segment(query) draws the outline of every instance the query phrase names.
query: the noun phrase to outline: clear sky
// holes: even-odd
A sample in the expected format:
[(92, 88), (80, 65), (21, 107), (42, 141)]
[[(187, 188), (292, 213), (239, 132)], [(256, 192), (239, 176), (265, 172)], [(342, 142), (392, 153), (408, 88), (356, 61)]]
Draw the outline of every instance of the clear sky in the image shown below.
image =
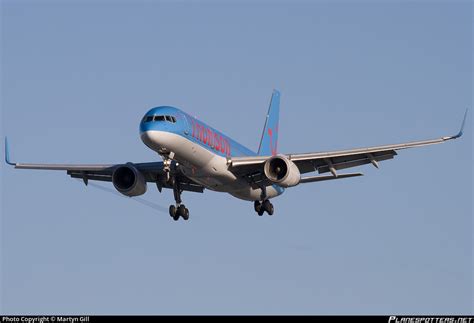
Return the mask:
[[(351, 148), (431, 138), (457, 133), (465, 108), (472, 107), (473, 2), (358, 2), (228, 1), (224, 3), (185, 1), (177, 3), (153, 1), (2, 1), (1, 6), (1, 106), (2, 134), (9, 136), (13, 160), (25, 162), (113, 163), (159, 160), (158, 156), (141, 143), (138, 132), (139, 120), (150, 107), (173, 104), (256, 150), (273, 87), (282, 91), (279, 152), (292, 153)], [(401, 151), (394, 160), (381, 163), (381, 168), (361, 167), (364, 177), (296, 186), (274, 201), (276, 215), (257, 217), (251, 204), (220, 193), (183, 193), (184, 202), (191, 212), (191, 220), (174, 223), (165, 210), (173, 201), (171, 191), (160, 194), (152, 184), (143, 199), (152, 203), (145, 204), (109, 193), (113, 186), (103, 182), (100, 189), (69, 178), (64, 172), (14, 170), (2, 163), (1, 313), (192, 314), (242, 314), (473, 313), (472, 194), (472, 108), (463, 139), (441, 145)]]

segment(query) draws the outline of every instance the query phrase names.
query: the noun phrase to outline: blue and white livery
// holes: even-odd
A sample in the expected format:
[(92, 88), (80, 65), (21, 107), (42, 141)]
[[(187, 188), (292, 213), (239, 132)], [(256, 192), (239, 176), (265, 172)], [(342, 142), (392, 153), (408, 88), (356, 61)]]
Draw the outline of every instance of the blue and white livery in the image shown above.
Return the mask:
[[(254, 202), (254, 209), (260, 216), (266, 213), (273, 216), (274, 208), (269, 199), (279, 196), (288, 188), (304, 183), (315, 182), (361, 176), (361, 173), (338, 173), (344, 169), (369, 164), (378, 168), (380, 161), (391, 159), (397, 155), (397, 150), (441, 143), (461, 137), (467, 113), (466, 109), (461, 129), (458, 134), (437, 139), (365, 148), (338, 151), (295, 154), (279, 154), (277, 149), (279, 129), (280, 93), (275, 90), (272, 95), (259, 147), (257, 153), (243, 146), (221, 132), (177, 108), (169, 106), (161, 106), (149, 110), (142, 119), (139, 126), (141, 139), (146, 146), (160, 155), (163, 161), (143, 163), (99, 164), (36, 164), (16, 163), (10, 162), (8, 144), (5, 138), (5, 158), (7, 163), (21, 169), (64, 170), (73, 178), (81, 178), (87, 186), (89, 180), (111, 182), (118, 191), (127, 196), (139, 196), (146, 192), (148, 183), (154, 183), (160, 192), (164, 188), (173, 189), (175, 202), (169, 209), (170, 216), (176, 221), (181, 217), (185, 220), (189, 220), (189, 211), (182, 202), (181, 195), (183, 191), (202, 192), (206, 189), (228, 193), (236, 198)], [(312, 172), (320, 175), (301, 176)]]

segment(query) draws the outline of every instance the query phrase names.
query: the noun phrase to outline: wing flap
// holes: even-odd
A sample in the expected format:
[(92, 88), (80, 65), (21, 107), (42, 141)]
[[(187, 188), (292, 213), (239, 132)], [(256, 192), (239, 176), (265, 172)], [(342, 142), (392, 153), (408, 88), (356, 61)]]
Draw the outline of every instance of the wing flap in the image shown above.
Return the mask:
[(92, 180), (98, 181), (111, 182), (112, 180), (112, 176), (110, 175), (95, 174), (85, 173), (83, 172), (81, 173), (69, 171), (67, 173), (71, 178), (75, 178), (82, 179), (85, 181)]
[[(382, 152), (376, 153), (371, 156), (365, 155), (367, 154), (331, 158), (331, 162), (334, 168), (337, 170), (345, 169), (364, 165), (386, 160), (393, 159), (397, 154), (393, 149), (392, 151)], [(323, 173), (330, 172), (330, 168), (327, 162), (328, 161), (320, 160), (325, 163), (323, 165), (317, 168), (318, 173)], [(298, 165), (298, 161), (296, 164)]]
[(331, 180), (348, 178), (353, 177), (363, 176), (363, 174), (361, 173), (351, 173), (347, 174), (341, 174), (337, 176), (316, 176), (301, 178), (300, 183), (307, 183), (323, 181)]

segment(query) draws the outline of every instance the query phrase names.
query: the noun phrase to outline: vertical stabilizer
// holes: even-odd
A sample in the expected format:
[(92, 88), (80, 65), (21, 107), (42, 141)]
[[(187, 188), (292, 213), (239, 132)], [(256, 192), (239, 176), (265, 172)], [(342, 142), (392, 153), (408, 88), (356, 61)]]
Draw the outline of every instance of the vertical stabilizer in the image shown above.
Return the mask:
[(260, 143), (258, 153), (258, 155), (263, 156), (272, 156), (277, 154), (279, 123), (280, 96), (280, 92), (278, 90), (274, 90), (271, 99), (270, 104), (266, 118), (265, 124)]

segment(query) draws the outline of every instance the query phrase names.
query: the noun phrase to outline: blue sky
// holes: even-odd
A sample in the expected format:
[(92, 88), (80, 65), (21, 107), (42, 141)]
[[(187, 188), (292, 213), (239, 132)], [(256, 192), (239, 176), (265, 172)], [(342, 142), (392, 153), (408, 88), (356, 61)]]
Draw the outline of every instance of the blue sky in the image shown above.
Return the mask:
[[(140, 142), (137, 124), (149, 107), (173, 104), (256, 150), (273, 87), (281, 91), (280, 151), (286, 153), (332, 150), (432, 138), (457, 133), (465, 107), (472, 107), (472, 2), (291, 2), (240, 2), (78, 1), (1, 1), (1, 106), (2, 134), (9, 136), (13, 159), (25, 162), (101, 163), (157, 160), (158, 156)], [(111, 193), (112, 185), (102, 184), (102, 190), (70, 178), (63, 172), (14, 170), (2, 164), (1, 313), (192, 314), (284, 314), (473, 313), (472, 196), (472, 108), (463, 139), (446, 144), (403, 151), (393, 160), (381, 163), (381, 168), (362, 167), (365, 177), (297, 186), (273, 201), (277, 213), (272, 217), (256, 217), (252, 204), (216, 192), (183, 194), (192, 220), (174, 223), (164, 211), (173, 200), (171, 191), (160, 194), (152, 185), (143, 197), (151, 206)]]

